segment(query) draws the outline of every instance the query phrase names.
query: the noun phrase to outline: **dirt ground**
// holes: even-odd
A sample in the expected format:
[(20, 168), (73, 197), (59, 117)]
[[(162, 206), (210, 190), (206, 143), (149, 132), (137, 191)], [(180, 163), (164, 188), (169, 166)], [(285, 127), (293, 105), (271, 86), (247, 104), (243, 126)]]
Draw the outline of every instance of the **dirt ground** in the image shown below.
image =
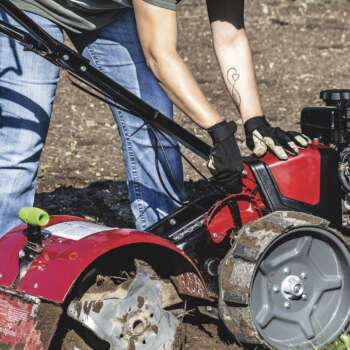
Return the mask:
[[(259, 86), (265, 112), (271, 122), (289, 129), (297, 129), (300, 112), (304, 106), (320, 103), (318, 97), (320, 89), (331, 88), (349, 88), (350, 66), (348, 57), (350, 44), (350, 18), (349, 3), (344, 1), (329, 3), (325, 0), (294, 1), (290, 0), (247, 0), (246, 26), (253, 50)], [(75, 89), (70, 85), (67, 76), (63, 73), (56, 101), (55, 111), (42, 161), (37, 203), (51, 213), (67, 213), (88, 216), (110, 225), (125, 226), (132, 225), (117, 131), (107, 106)], [(212, 48), (204, 0), (185, 0), (179, 9), (180, 52), (192, 69), (207, 96), (227, 118), (237, 119), (237, 113), (224, 87)], [(221, 327), (205, 324), (201, 326), (188, 324), (186, 349), (230, 349), (236, 347)], [(190, 122), (181, 113), (176, 112), (177, 121), (196, 134), (207, 141), (206, 134)], [(188, 188), (194, 193), (199, 186), (196, 182), (198, 178), (191, 170), (186, 168), (186, 179), (195, 181), (188, 183)], [(198, 167), (205, 169), (204, 162), (186, 152)], [(245, 151), (241, 127), (238, 136), (243, 151)]]

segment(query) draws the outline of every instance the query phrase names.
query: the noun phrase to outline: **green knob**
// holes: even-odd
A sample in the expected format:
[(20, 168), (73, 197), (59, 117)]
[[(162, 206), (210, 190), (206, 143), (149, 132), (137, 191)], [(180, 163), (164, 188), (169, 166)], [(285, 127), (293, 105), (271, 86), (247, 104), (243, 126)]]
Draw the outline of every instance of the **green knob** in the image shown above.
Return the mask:
[(36, 226), (41, 227), (46, 226), (49, 222), (50, 218), (49, 214), (45, 211), (39, 208), (31, 207), (28, 207), (20, 209), (19, 214), (18, 214), (20, 219), (25, 223), (32, 226)]

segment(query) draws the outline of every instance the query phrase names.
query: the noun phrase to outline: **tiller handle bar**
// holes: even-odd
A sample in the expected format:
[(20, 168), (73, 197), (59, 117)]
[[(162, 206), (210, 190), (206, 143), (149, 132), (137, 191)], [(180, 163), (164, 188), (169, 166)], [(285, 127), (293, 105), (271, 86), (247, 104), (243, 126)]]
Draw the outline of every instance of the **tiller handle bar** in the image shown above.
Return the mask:
[(29, 33), (23, 31), (0, 20), (0, 32), (20, 42), (26, 49), (34, 52), (45, 58), (55, 65), (63, 68), (82, 80), (86, 82), (114, 102), (144, 120), (144, 122), (174, 138), (199, 156), (206, 160), (210, 157), (210, 146), (167, 117), (119, 84), (114, 81), (91, 65), (88, 60), (65, 45), (57, 41), (8, 0), (1, 0), (0, 7), (23, 26)]

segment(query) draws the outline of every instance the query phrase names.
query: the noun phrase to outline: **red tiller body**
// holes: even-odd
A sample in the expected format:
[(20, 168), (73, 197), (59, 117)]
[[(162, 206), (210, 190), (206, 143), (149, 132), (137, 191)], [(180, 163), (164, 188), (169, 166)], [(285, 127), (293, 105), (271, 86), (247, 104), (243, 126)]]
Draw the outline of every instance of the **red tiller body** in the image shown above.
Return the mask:
[(331, 147), (321, 144), (318, 140), (314, 140), (310, 146), (300, 152), (299, 156), (289, 157), (288, 161), (280, 161), (273, 155), (269, 153), (261, 159), (261, 164), (251, 166), (261, 195), (267, 207), (270, 211), (283, 210), (288, 210), (304, 212), (318, 216), (328, 220), (332, 226), (340, 228), (342, 224), (342, 187), (339, 180), (338, 168), (339, 160), (339, 155), (338, 151)]
[(284, 197), (312, 205), (318, 204), (320, 200), (320, 194), (321, 190), (320, 186), (321, 178), (321, 160), (320, 149), (325, 147), (315, 142), (311, 146), (304, 150), (301, 150), (299, 155), (295, 157), (289, 157), (288, 161), (282, 161), (276, 158), (271, 152), (261, 159), (269, 168), (274, 178), (280, 192)]
[[(21, 293), (30, 295), (57, 303), (62, 303), (81, 273), (99, 257), (121, 247), (143, 244), (155, 245), (176, 253), (183, 258), (183, 263), (189, 265), (196, 274), (200, 274), (194, 263), (184, 252), (169, 241), (152, 234), (129, 229), (116, 229), (101, 227), (101, 231), (76, 240), (53, 235), (44, 241), (44, 249), (33, 261), (27, 273), (18, 282), (19, 266), (18, 259), (19, 253), (26, 241), (26, 236), (22, 233), (26, 226), (22, 225), (0, 239), (0, 251), (9, 253), (2, 255), (2, 266), (0, 270), (0, 287), (12, 288)], [(264, 157), (262, 161), (267, 167), (281, 196), (312, 207), (319, 205), (321, 189), (321, 160), (320, 151), (324, 146), (313, 144), (308, 149), (302, 150), (298, 156), (292, 157), (287, 161), (280, 161), (271, 154)], [(244, 192), (238, 195), (234, 195), (217, 202), (207, 214), (206, 223), (213, 243), (220, 244), (231, 230), (237, 226), (228, 202), (234, 200), (239, 211), (241, 224), (246, 224), (262, 216), (264, 211), (269, 210), (264, 199), (266, 194), (262, 193), (252, 167), (248, 162), (245, 166), (246, 174), (244, 181)], [(54, 225), (63, 222), (78, 221), (83, 222), (83, 219), (70, 216), (52, 216), (49, 228)]]
[(279, 160), (275, 155), (269, 153), (259, 160), (247, 160), (245, 167), (245, 175), (243, 179), (244, 189), (242, 194), (230, 196), (216, 203), (209, 212), (206, 219), (206, 225), (214, 243), (220, 244), (233, 229), (238, 228), (234, 220), (230, 206), (232, 199), (236, 201), (240, 215), (240, 224), (244, 225), (262, 216), (264, 212), (280, 210), (293, 210), (307, 212), (326, 218), (336, 227), (341, 221), (341, 202), (340, 187), (337, 174), (337, 163), (338, 159), (334, 151), (330, 147), (320, 144), (316, 139), (308, 148), (301, 150), (298, 156), (291, 157), (286, 161)]
[[(114, 251), (117, 265), (118, 249), (127, 249), (145, 245), (159, 248), (170, 254), (175, 254), (179, 263), (180, 273), (174, 282), (180, 294), (213, 302), (213, 296), (206, 284), (203, 266), (196, 265), (197, 257), (192, 258), (182, 249), (169, 240), (150, 233), (129, 229), (108, 228), (74, 216), (52, 216), (49, 224), (42, 232), (50, 233), (43, 243), (43, 249), (33, 260), (24, 276), (19, 278), (20, 269), (19, 258), (20, 253), (27, 240), (25, 233), (26, 225), (21, 225), (0, 239), (0, 249), (2, 253), (2, 264), (0, 268), (0, 307), (0, 329), (4, 333), (0, 342), (13, 345), (11, 349), (21, 343), (25, 344), (28, 350), (47, 349), (41, 342), (38, 324), (39, 316), (31, 317), (36, 307), (42, 308), (55, 307), (56, 322), (58, 322), (63, 305), (79, 278), (100, 258)], [(341, 205), (331, 181), (335, 181), (336, 169), (332, 164), (336, 164), (336, 158), (330, 148), (315, 143), (294, 157), (290, 157), (288, 161), (281, 161), (269, 153), (261, 160), (247, 160), (245, 166), (244, 189), (241, 194), (235, 194), (218, 200), (205, 215), (202, 230), (213, 246), (224, 246), (228, 237), (232, 237), (240, 226), (256, 220), (272, 210), (296, 210), (324, 214), (324, 218), (330, 212), (330, 221), (338, 215), (337, 206)], [(30, 341), (20, 336), (33, 329)], [(199, 234), (196, 230), (190, 231), (189, 236)], [(89, 233), (89, 225), (95, 225), (93, 231)], [(199, 250), (199, 255), (204, 253)]]

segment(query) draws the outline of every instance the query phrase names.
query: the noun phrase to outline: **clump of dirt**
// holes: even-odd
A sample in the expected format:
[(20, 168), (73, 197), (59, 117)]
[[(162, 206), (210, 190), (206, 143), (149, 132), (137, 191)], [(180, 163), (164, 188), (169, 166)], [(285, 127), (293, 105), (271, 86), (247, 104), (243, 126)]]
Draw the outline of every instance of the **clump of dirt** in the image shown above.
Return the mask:
[(41, 335), (41, 341), (44, 347), (47, 348), (51, 342), (58, 324), (60, 317), (62, 313), (62, 308), (56, 305), (43, 302), (39, 307), (37, 319), (37, 323), (36, 328), (40, 331)]
[(66, 335), (65, 337), (62, 345), (61, 350), (74, 350), (78, 348), (78, 349), (83, 350), (94, 350), (86, 344), (81, 338), (78, 334), (73, 331), (69, 331)]
[(208, 320), (200, 319), (200, 324), (198, 319), (192, 319), (183, 324), (180, 329), (179, 332), (181, 336), (182, 346), (181, 350), (199, 349), (204, 350), (214, 350), (218, 349), (223, 350), (236, 350), (240, 349), (240, 346), (236, 344), (233, 338), (220, 324), (214, 323)]
[[(319, 90), (327, 88), (348, 88), (350, 75), (348, 55), (350, 44), (350, 21), (348, 1), (288, 0), (248, 0), (247, 4), (246, 25), (254, 55), (257, 76), (265, 113), (271, 122), (286, 129), (298, 129), (300, 111), (305, 106), (319, 104)], [(91, 217), (112, 226), (133, 226), (130, 212), (117, 131), (107, 106), (71, 88), (66, 74), (63, 73), (56, 100), (54, 115), (42, 160), (37, 203), (51, 213), (69, 213)], [(184, 0), (179, 9), (179, 50), (200, 83), (203, 90), (222, 115), (237, 120), (237, 114), (233, 104), (225, 89), (212, 47), (204, 0)], [(229, 338), (222, 327), (214, 324), (199, 325), (194, 322), (185, 325), (187, 337), (184, 349), (235, 349), (237, 345), (224, 343)], [(207, 142), (207, 134), (177, 110), (176, 117), (179, 123)], [(188, 184), (188, 189), (193, 193), (203, 188), (203, 184), (197, 183), (199, 177), (192, 169), (186, 166), (186, 178), (196, 181)], [(204, 161), (185, 151), (196, 167), (206, 172)], [(242, 150), (246, 153), (241, 125), (237, 137)]]

